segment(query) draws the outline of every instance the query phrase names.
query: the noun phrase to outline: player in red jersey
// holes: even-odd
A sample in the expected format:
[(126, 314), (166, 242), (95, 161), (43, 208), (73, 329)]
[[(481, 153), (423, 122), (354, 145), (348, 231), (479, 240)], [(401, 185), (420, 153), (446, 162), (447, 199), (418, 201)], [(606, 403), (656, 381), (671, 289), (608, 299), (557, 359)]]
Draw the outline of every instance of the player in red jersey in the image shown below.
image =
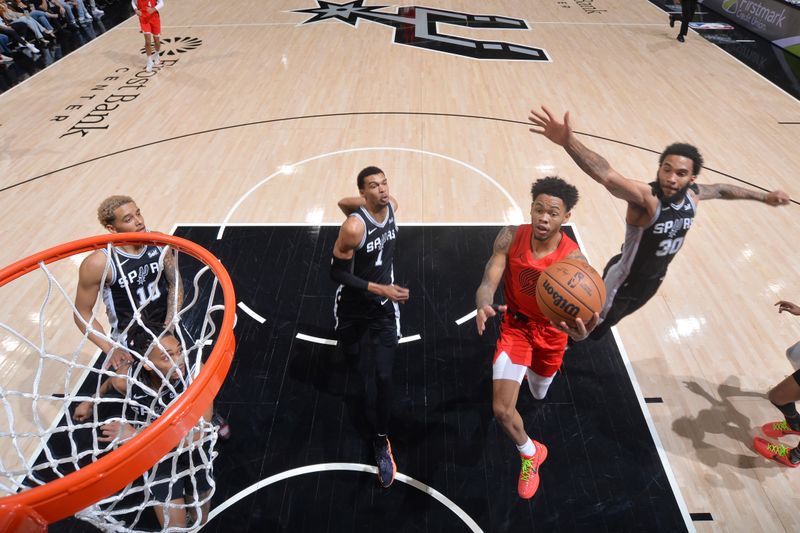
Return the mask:
[[(796, 351), (800, 342), (787, 349), (787, 355), (795, 369), (794, 373), (784, 379), (769, 391), (768, 396), (769, 401), (784, 415), (786, 419), (762, 425), (762, 432), (768, 437), (776, 439), (789, 435), (800, 435), (800, 415), (796, 407), (796, 402), (800, 400), (800, 371), (796, 357)], [(773, 442), (757, 436), (754, 439), (754, 446), (756, 451), (767, 459), (771, 459), (793, 468), (800, 466), (800, 445), (793, 448), (779, 442)], [(781, 300), (775, 304), (778, 308), (779, 313), (785, 311), (800, 317), (800, 306), (789, 301)]]
[[(561, 225), (568, 220), (578, 199), (578, 189), (557, 177), (546, 177), (535, 182), (532, 187), (531, 224), (504, 227), (495, 239), (492, 254), (486, 266), (483, 279), (476, 293), (477, 323), (478, 334), (482, 335), (488, 318), (496, 315), (496, 311), (505, 312), (493, 362), (493, 413), (505, 432), (516, 444), (522, 462), (518, 485), (519, 496), (527, 500), (534, 495), (539, 485), (539, 467), (547, 457), (547, 447), (531, 439), (526, 432), (516, 404), (522, 379), (527, 376), (530, 391), (536, 399), (543, 399), (561, 364), (569, 335), (576, 340), (583, 340), (597, 324), (599, 317), (597, 313), (585, 324), (578, 318), (574, 327), (570, 327), (564, 322), (555, 325), (540, 312), (535, 295), (536, 284), (539, 276), (549, 265), (567, 258), (587, 262), (576, 243), (561, 231)], [(493, 297), (502, 278), (506, 305), (493, 306)]]
[[(159, 13), (164, 4), (163, 0), (131, 0), (132, 7), (139, 18), (140, 28), (144, 35), (147, 58), (146, 71), (151, 72), (153, 67), (161, 64), (159, 53), (160, 51), (160, 41), (161, 25)], [(152, 46), (155, 45), (155, 53)]]

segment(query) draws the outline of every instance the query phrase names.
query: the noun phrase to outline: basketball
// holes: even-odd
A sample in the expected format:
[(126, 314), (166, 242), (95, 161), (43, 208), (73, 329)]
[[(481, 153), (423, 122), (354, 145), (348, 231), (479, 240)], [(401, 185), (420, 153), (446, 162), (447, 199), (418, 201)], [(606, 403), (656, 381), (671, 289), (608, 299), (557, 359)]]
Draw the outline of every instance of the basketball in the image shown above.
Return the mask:
[(539, 277), (536, 290), (536, 299), (541, 312), (548, 318), (557, 323), (564, 321), (569, 325), (573, 325), (576, 318), (581, 318), (584, 323), (589, 322), (594, 312), (600, 312), (605, 302), (606, 292), (604, 283), (601, 276), (588, 264), (578, 260), (566, 259), (550, 265)]

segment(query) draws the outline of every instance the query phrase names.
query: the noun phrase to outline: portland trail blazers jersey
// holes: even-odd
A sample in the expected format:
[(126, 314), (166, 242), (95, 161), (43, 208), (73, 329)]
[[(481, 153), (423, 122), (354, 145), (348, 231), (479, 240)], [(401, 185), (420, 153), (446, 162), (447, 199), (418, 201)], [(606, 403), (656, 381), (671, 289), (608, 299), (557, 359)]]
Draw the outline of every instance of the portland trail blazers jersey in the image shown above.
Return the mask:
[[(133, 317), (135, 309), (140, 309), (142, 321), (150, 327), (164, 324), (167, 314), (167, 297), (168, 287), (165, 274), (158, 275), (164, 265), (161, 261), (162, 246), (147, 245), (138, 255), (132, 255), (119, 248), (113, 248), (109, 259), (110, 263), (111, 281), (103, 288), (103, 297), (112, 331), (112, 336), (116, 336), (127, 327)], [(108, 255), (108, 250), (104, 249), (103, 252)]]
[(549, 324), (550, 320), (543, 316), (536, 300), (536, 286), (540, 275), (548, 266), (565, 258), (579, 246), (563, 232), (558, 246), (553, 252), (542, 258), (537, 259), (533, 257), (531, 246), (532, 227), (529, 223), (518, 226), (511, 245), (509, 249), (507, 262), (503, 277), (504, 285), (504, 297), (510, 313), (521, 313), (531, 319)]
[[(390, 203), (387, 207), (387, 215), (382, 223), (378, 223), (363, 206), (349, 216), (360, 218), (366, 227), (360, 245), (354, 252), (354, 256), (351, 264), (352, 272), (355, 276), (370, 282), (387, 285), (394, 283), (393, 260), (398, 229), (393, 208)], [(337, 309), (342, 308), (352, 309), (371, 305), (376, 303), (381, 306), (386, 303), (383, 299), (374, 294), (341, 285), (337, 291)]]
[(663, 278), (671, 261), (682, 246), (686, 235), (692, 224), (696, 213), (696, 205), (687, 192), (682, 199), (661, 200), (650, 224), (644, 227), (626, 225), (626, 235), (620, 259), (609, 267), (604, 278), (608, 294), (613, 294), (625, 281), (633, 281)]

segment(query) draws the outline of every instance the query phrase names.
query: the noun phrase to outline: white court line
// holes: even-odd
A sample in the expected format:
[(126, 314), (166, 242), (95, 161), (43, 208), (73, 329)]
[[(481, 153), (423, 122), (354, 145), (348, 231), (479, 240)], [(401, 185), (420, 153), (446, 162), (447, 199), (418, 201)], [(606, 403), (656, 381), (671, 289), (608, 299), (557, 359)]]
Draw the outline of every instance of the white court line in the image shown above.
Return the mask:
[(402, 344), (418, 340), (421, 340), (421, 336), (417, 333), (416, 335), (405, 337), (400, 338), (398, 342), (400, 344)]
[[(669, 483), (689, 533), (697, 532), (685, 502), (656, 429), (635, 374), (615, 325), (611, 330), (630, 381), (634, 389), (636, 397), (648, 427)], [(576, 226), (570, 223), (577, 243), (587, 260), (591, 261)], [(603, 272), (602, 265), (597, 271)]]
[[(319, 472), (344, 471), (363, 472), (377, 474), (377, 467), (369, 465), (353, 463), (326, 463), (322, 464), (312, 465), (297, 468), (280, 473), (261, 480), (236, 494), (209, 512), (208, 523), (225, 510), (247, 496), (267, 486), (286, 479), (310, 473)], [(398, 472), (395, 476), (395, 480), (409, 485), (429, 495), (441, 503), (462, 520), (474, 533), (483, 531), (471, 517), (447, 497), (431, 487), (415, 479)]]
[(477, 313), (477, 309), (475, 310), (474, 310), (468, 314), (456, 320), (455, 323), (458, 325), (460, 325), (472, 319), (472, 318), (476, 317)]
[(688, 531), (692, 533), (696, 532), (694, 524), (675, 477), (664, 449), (645, 401), (631, 364), (623, 345), (616, 326), (612, 326), (611, 331), (623, 361), (631, 383), (634, 389), (636, 397), (654, 442), (656, 449), (669, 482)]
[(332, 339), (321, 338), (308, 335), (299, 332), (296, 336), (297, 339), (303, 340), (320, 344), (326, 345), (330, 345), (334, 346), (337, 345), (337, 341)]
[(237, 305), (240, 309), (260, 323), (262, 324), (267, 320), (261, 316), (250, 308), (245, 304), (243, 302), (239, 302)]
[(233, 214), (244, 201), (257, 189), (279, 175), (286, 175), (285, 167), (292, 168), (313, 161), (336, 155), (367, 151), (392, 151), (409, 152), (438, 157), (453, 162), (471, 170), (488, 181), (504, 195), (513, 208), (508, 215), (508, 223), (520, 223), (523, 219), (522, 210), (507, 190), (502, 187), (497, 181), (481, 170), (460, 160), (438, 153), (413, 148), (391, 147), (364, 147), (358, 148), (345, 149), (313, 156), (295, 163), (285, 165), (280, 169), (258, 182), (240, 197), (226, 215), (217, 234), (217, 241), (222, 238), (225, 228)]
[[(217, 24), (193, 25), (185, 25), (161, 26), (162, 32), (162, 38), (163, 36), (163, 30), (170, 29), (182, 29), (205, 28), (253, 27), (270, 26), (296, 26), (296, 23), (292, 22), (274, 22), (270, 23), (239, 23)], [(141, 31), (138, 26), (129, 26), (121, 29)]]

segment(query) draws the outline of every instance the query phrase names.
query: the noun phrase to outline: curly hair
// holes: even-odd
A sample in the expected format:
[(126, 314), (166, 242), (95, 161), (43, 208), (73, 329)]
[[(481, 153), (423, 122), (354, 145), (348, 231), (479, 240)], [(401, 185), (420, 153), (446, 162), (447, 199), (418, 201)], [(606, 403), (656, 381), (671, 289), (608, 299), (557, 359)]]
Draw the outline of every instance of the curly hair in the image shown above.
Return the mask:
[(561, 199), (565, 205), (566, 211), (570, 211), (578, 203), (579, 195), (577, 188), (559, 177), (554, 176), (542, 178), (533, 183), (531, 190), (532, 198), (535, 202), (536, 197), (542, 194), (549, 195)]
[(97, 216), (100, 223), (103, 227), (112, 224), (115, 220), (115, 216), (114, 211), (121, 206), (135, 201), (131, 197), (122, 195), (114, 195), (103, 200), (97, 210)]
[(661, 166), (668, 155), (676, 155), (685, 157), (691, 159), (693, 163), (693, 175), (697, 175), (700, 172), (704, 162), (703, 158), (699, 151), (695, 146), (685, 143), (673, 143), (665, 148), (659, 158), (659, 166)]
[(375, 166), (368, 166), (360, 171), (357, 177), (357, 185), (359, 190), (364, 190), (364, 182), (366, 177), (378, 174), (385, 174), (381, 169)]

